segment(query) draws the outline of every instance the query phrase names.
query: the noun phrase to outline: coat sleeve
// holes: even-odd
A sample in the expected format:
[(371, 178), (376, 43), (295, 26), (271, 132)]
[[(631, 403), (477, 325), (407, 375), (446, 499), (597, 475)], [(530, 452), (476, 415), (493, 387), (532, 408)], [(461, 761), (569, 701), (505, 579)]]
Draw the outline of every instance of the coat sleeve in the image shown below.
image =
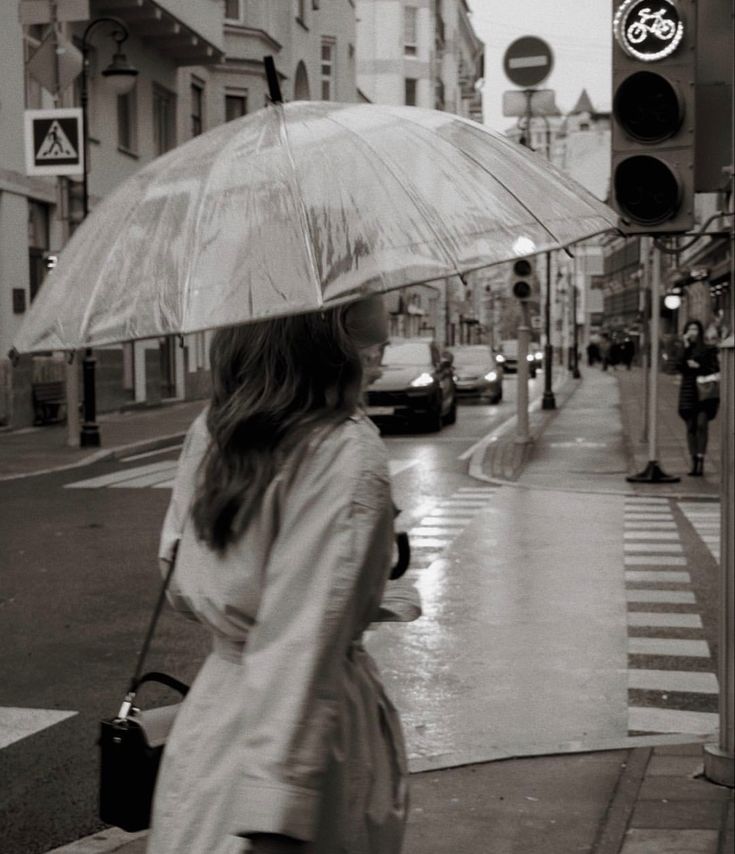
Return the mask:
[(390, 568), (393, 532), (393, 517), (387, 461), (374, 442), (358, 439), (360, 427), (350, 422), (322, 444), (313, 458), (303, 464), (284, 501), (279, 535), (273, 544), (265, 569), (264, 588), (255, 626), (250, 631), (244, 656), (242, 776), (234, 794), (232, 834), (275, 833), (310, 841), (315, 832), (339, 709), (343, 672), (351, 643), (367, 623), (372, 609), (365, 592), (379, 595)]

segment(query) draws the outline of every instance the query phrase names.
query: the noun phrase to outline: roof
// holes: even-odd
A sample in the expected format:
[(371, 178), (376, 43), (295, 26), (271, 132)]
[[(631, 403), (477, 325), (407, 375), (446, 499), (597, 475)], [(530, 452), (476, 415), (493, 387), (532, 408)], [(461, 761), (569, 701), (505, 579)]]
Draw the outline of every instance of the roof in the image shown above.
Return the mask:
[(595, 112), (593, 105), (586, 89), (583, 89), (575, 105), (570, 114), (576, 114), (586, 112), (591, 114)]

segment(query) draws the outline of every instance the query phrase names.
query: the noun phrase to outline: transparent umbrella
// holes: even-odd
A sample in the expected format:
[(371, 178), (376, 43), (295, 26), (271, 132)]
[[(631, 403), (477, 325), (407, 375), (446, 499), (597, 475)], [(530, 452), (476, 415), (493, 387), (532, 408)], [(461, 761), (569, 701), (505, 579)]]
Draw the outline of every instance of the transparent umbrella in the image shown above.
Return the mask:
[(176, 333), (182, 334), (265, 318), (316, 310), (368, 294), (458, 275), (515, 258), (565, 246), (616, 227), (617, 215), (588, 192), (538, 156), (477, 123), (444, 112), (381, 105), (297, 102), (272, 105), (250, 116), (220, 126), (151, 162), (104, 199), (73, 235), (13, 342), (18, 352), (74, 349)]

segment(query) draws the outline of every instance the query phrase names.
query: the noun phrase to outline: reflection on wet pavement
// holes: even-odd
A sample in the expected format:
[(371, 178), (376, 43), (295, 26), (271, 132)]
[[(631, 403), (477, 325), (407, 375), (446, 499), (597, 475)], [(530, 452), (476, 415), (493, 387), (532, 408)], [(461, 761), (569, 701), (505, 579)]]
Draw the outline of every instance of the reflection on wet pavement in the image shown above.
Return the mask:
[[(499, 749), (513, 752), (514, 747), (627, 736), (627, 684), (626, 609), (621, 536), (623, 506), (621, 497), (498, 489), (485, 508), (470, 510), (471, 522), (448, 530), (458, 532), (450, 548), (426, 563), (418, 553), (409, 572), (421, 593), (424, 616), (412, 624), (385, 624), (369, 635), (367, 644), (381, 668), (388, 691), (402, 715), (410, 757), (479, 758)], [(436, 508), (448, 520), (467, 519), (449, 506)], [(420, 524), (440, 526), (433, 511)], [(459, 504), (472, 501), (453, 495)]]

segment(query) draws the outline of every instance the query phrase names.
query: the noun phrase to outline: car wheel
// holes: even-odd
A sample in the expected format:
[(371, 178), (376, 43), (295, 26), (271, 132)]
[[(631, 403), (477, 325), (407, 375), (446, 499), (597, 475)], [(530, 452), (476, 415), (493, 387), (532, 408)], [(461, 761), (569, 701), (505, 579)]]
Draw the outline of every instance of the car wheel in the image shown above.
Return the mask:
[(426, 417), (426, 428), (428, 432), (439, 432), (441, 429), (443, 421), (442, 412), (442, 398), (438, 397), (435, 407)]
[(453, 397), (452, 404), (448, 413), (444, 418), (444, 424), (448, 425), (452, 425), (456, 423), (457, 417), (457, 398), (456, 393)]

